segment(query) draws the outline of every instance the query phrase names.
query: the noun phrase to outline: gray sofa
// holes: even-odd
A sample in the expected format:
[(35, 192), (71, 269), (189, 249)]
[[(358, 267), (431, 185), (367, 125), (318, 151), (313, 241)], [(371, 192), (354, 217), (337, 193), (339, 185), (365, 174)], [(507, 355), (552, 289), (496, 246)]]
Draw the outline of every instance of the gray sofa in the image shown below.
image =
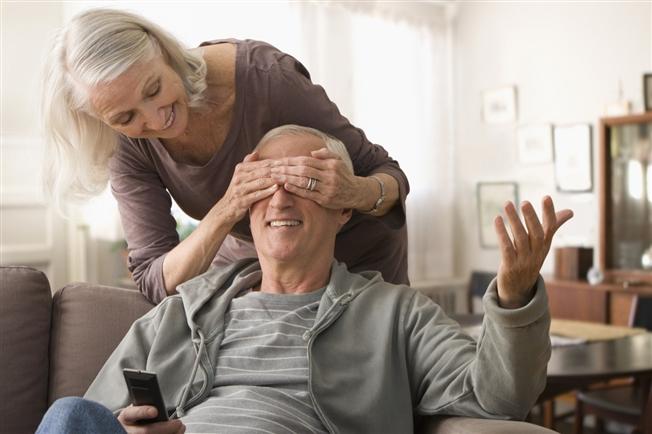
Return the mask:
[[(0, 268), (0, 433), (14, 434), (33, 433), (49, 405), (61, 396), (81, 396), (134, 320), (153, 307), (138, 291), (80, 283), (67, 285), (52, 296), (49, 283), (44, 273), (28, 267), (10, 266)], [(418, 432), (435, 434), (496, 433), (504, 434), (515, 433), (552, 433), (553, 431), (534, 425), (521, 422), (492, 421), (468, 418), (448, 417), (444, 418), (427, 418), (421, 421)]]

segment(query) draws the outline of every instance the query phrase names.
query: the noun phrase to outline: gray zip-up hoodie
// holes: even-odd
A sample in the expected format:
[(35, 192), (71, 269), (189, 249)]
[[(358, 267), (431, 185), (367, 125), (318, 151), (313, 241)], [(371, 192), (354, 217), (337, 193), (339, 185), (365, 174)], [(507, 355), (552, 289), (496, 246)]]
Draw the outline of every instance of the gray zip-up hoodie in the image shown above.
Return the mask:
[[(308, 344), (309, 376), (308, 389), (317, 414), (326, 428), (333, 433), (385, 432), (398, 433), (413, 432), (413, 413), (523, 419), (545, 386), (546, 368), (550, 353), (548, 305), (543, 280), (539, 277), (533, 299), (526, 306), (511, 311), (498, 306), (495, 280), (489, 287), (483, 301), (485, 310), (483, 327), (477, 344), (429, 298), (412, 288), (385, 283), (376, 272), (352, 274), (341, 264), (333, 263), (329, 284), (321, 300), (314, 326), (303, 335)], [(232, 298), (241, 291), (259, 284), (262, 275), (257, 261), (242, 260), (220, 271), (212, 270), (179, 286), (177, 295), (165, 298), (157, 307), (135, 322), (91, 385), (85, 397), (99, 402), (116, 412), (129, 404), (128, 392), (122, 380), (122, 367), (156, 372), (165, 402), (180, 417), (190, 408), (206, 399), (212, 388), (219, 347), (224, 335), (224, 317)]]

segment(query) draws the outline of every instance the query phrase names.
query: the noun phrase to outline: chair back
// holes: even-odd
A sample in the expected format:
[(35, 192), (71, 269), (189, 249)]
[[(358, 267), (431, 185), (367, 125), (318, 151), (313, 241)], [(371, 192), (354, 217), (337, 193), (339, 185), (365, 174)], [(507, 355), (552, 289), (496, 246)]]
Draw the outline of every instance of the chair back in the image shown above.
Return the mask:
[(475, 297), (482, 298), (492, 280), (496, 277), (496, 273), (492, 272), (484, 271), (472, 271), (469, 282), (468, 291), (468, 301), (467, 299), (468, 311), (470, 313), (474, 313), (473, 304), (473, 300)]
[(634, 298), (632, 305), (630, 320), (630, 326), (644, 328), (652, 332), (652, 296), (648, 296), (637, 294)]

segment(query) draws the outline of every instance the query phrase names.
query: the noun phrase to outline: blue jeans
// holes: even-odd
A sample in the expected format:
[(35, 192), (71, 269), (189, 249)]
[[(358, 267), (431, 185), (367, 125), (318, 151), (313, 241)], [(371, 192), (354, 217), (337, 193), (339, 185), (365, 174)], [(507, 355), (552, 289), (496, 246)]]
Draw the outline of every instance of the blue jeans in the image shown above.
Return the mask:
[(35, 434), (51, 434), (86, 433), (109, 434), (127, 434), (111, 411), (102, 405), (96, 402), (77, 397), (67, 397), (59, 399), (53, 403), (44, 416)]

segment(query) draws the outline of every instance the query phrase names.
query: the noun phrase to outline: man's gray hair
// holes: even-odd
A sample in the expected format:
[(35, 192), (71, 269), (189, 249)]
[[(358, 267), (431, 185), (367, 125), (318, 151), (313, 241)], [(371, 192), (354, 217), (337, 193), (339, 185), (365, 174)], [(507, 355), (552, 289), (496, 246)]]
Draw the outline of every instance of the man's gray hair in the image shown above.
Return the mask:
[(260, 148), (272, 139), (283, 136), (296, 136), (311, 135), (321, 139), (328, 150), (338, 155), (345, 164), (350, 173), (354, 174), (353, 164), (347, 149), (343, 142), (336, 138), (316, 129), (308, 127), (291, 124), (280, 126), (267, 132), (261, 139), (256, 147), (256, 150)]

